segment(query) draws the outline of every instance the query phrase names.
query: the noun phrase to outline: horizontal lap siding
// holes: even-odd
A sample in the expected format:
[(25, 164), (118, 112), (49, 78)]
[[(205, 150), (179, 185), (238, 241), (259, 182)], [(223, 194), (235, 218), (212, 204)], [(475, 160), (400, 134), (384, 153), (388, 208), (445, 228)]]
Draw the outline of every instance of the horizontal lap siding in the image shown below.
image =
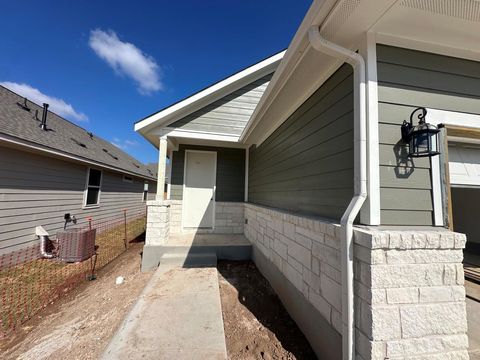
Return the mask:
[(351, 66), (344, 65), (282, 124), (268, 139), (257, 148), (251, 146), (249, 158), (249, 202), (310, 215), (314, 215), (336, 219), (340, 218), (353, 194), (353, 80)]
[(171, 181), (171, 199), (176, 200), (182, 200), (183, 194), (185, 150), (191, 149), (192, 150), (215, 151), (217, 155), (216, 194), (215, 201), (232, 202), (244, 201), (245, 177), (245, 149), (226, 148), (188, 145), (180, 145), (179, 150), (174, 152), (173, 155)]
[(65, 213), (70, 213), (78, 219), (78, 224), (84, 223), (87, 217), (92, 216), (95, 221), (100, 221), (110, 219), (121, 219), (123, 215), (123, 209), (127, 209), (129, 216), (145, 212), (145, 203), (141, 201), (144, 183), (144, 179), (134, 178), (134, 183), (127, 183), (122, 181), (122, 174), (103, 171), (100, 205), (98, 208), (82, 209), (87, 170), (86, 166), (8, 148), (0, 147), (0, 225), (0, 254), (9, 252), (32, 244), (37, 241), (34, 232), (36, 226), (41, 225), (52, 235), (63, 228), (64, 222), (63, 218)]
[(407, 154), (408, 149), (401, 141), (400, 126), (404, 120), (408, 120), (411, 113), (415, 108), (420, 106), (445, 110), (480, 114), (480, 64), (472, 61), (394, 47), (379, 45), (377, 49), (377, 64), (379, 92), (380, 183), (381, 187), (381, 223), (387, 225), (433, 225), (433, 207), (430, 162), (429, 158), (408, 159)]
[(273, 74), (270, 74), (241, 88), (205, 107), (173, 123), (169, 127), (179, 128), (189, 130), (240, 135), (264, 92)]

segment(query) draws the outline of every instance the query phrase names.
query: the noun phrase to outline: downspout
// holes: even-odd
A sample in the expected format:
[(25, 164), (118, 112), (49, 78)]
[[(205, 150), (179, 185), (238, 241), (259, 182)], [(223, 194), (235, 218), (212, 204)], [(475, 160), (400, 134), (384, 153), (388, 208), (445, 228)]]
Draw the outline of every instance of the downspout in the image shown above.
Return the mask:
[(320, 26), (312, 26), (308, 32), (309, 41), (313, 48), (321, 52), (349, 63), (353, 67), (354, 77), (354, 195), (341, 219), (342, 238), (341, 251), (342, 283), (342, 312), (343, 320), (342, 351), (344, 360), (352, 360), (355, 356), (355, 343), (354, 334), (355, 330), (354, 317), (354, 283), (353, 260), (353, 224), (367, 196), (367, 163), (366, 130), (367, 126), (366, 103), (365, 62), (362, 56), (355, 52), (340, 46), (325, 39), (320, 35)]

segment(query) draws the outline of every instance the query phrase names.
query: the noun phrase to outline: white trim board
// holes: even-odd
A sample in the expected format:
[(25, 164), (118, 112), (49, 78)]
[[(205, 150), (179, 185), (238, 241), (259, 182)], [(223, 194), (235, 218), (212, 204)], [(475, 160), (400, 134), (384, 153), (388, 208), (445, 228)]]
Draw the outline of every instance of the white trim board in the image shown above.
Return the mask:
[(367, 116), (367, 198), (361, 210), (360, 215), (361, 223), (369, 225), (381, 225), (380, 181), (379, 148), (379, 131), (377, 71), (376, 37), (374, 33), (368, 32), (364, 37), (359, 53), (364, 57), (366, 65), (366, 90), (367, 104), (366, 103)]
[[(474, 128), (480, 128), (480, 115), (435, 109), (431, 108), (427, 108), (426, 121), (437, 126), (440, 124), (462, 126)], [(432, 192), (434, 212), (434, 222), (436, 226), (444, 226), (443, 216), (442, 187), (440, 168), (440, 156), (431, 157), (431, 170)]]
[(249, 171), (249, 148), (248, 146), (245, 150), (245, 168), (244, 193), (244, 202), (248, 202), (248, 189)]
[(170, 128), (166, 127), (166, 128), (161, 129), (158, 135), (171, 137), (182, 138), (197, 139), (218, 141), (233, 142), (238, 142), (238, 136), (229, 134), (204, 132), (191, 130), (186, 130), (175, 128)]
[(452, 111), (443, 110), (431, 108), (427, 108), (427, 112), (426, 121), (433, 124), (437, 125), (442, 124), (448, 125), (463, 126), (473, 128), (480, 128), (480, 115), (478, 114), (465, 113)]

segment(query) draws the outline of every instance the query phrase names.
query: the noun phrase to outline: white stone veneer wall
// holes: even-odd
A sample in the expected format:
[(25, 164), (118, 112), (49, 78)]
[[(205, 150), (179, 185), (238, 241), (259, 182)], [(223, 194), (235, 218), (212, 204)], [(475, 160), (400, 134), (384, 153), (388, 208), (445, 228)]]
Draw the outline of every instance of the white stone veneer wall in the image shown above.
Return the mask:
[[(358, 359), (402, 359), (406, 358), (425, 359), (467, 359), (465, 292), (463, 284), (462, 250), (466, 241), (463, 235), (445, 231), (390, 231), (374, 229), (365, 230), (355, 229), (355, 279), (356, 346)], [(327, 221), (303, 217), (251, 204), (245, 204), (245, 216), (248, 222), (245, 226), (245, 235), (278, 269), (319, 312), (336, 331), (341, 333), (342, 327), (341, 302), (340, 226)]]
[(146, 237), (145, 241), (146, 245), (153, 246), (160, 245), (164, 245), (168, 240), (170, 232), (170, 205), (165, 203), (163, 200), (152, 200), (147, 202), (147, 218)]
[(245, 210), (243, 202), (216, 202), (215, 207), (215, 220), (214, 233), (221, 233), (226, 234), (230, 233), (235, 234), (242, 234), (244, 231), (245, 216), (244, 214)]
[(360, 296), (356, 303), (357, 349), (363, 359), (403, 359), (407, 358), (424, 359), (468, 359), (467, 349), (468, 345), (464, 279), (462, 260), (466, 239), (464, 235), (447, 231), (394, 231), (370, 229), (355, 231), (355, 293)]
[(245, 215), (247, 222), (245, 226), (245, 235), (283, 274), (309, 301), (337, 331), (341, 332), (342, 325), (341, 314), (341, 283), (340, 260), (340, 225), (303, 217), (251, 204), (246, 204)]
[[(201, 230), (201, 232), (210, 232), (222, 234), (242, 234), (244, 231), (244, 224), (245, 220), (244, 211), (244, 202), (216, 202), (215, 207), (215, 225), (213, 230)], [(151, 204), (155, 207), (161, 204), (169, 206), (169, 234), (177, 234), (190, 231), (182, 229), (182, 200), (165, 200), (159, 202), (155, 201), (146, 203), (147, 205)], [(150, 216), (150, 223), (147, 219), (147, 225), (153, 223), (154, 216)], [(160, 217), (159, 222), (164, 221)]]
[(170, 205), (170, 233), (174, 234), (183, 232), (182, 231), (182, 201), (180, 200), (167, 200), (167, 201)]

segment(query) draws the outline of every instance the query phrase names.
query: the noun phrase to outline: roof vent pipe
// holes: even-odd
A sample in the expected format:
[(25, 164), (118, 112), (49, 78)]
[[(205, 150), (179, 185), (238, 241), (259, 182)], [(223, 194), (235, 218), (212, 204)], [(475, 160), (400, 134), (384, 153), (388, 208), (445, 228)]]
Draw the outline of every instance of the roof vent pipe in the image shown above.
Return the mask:
[(359, 212), (367, 196), (367, 140), (366, 131), (368, 118), (366, 108), (365, 62), (362, 55), (327, 40), (320, 33), (319, 25), (310, 27), (308, 34), (309, 41), (313, 48), (323, 53), (348, 63), (352, 66), (354, 75), (354, 176), (354, 195), (350, 202), (341, 219), (342, 235), (341, 253), (342, 283), (342, 305), (343, 325), (342, 344), (344, 360), (355, 360), (355, 345), (354, 332), (355, 328), (354, 303), (353, 242), (353, 223)]
[(47, 117), (49, 104), (45, 103), (43, 103), (43, 111), (42, 118), (40, 126), (42, 130), (46, 131), (47, 129)]

